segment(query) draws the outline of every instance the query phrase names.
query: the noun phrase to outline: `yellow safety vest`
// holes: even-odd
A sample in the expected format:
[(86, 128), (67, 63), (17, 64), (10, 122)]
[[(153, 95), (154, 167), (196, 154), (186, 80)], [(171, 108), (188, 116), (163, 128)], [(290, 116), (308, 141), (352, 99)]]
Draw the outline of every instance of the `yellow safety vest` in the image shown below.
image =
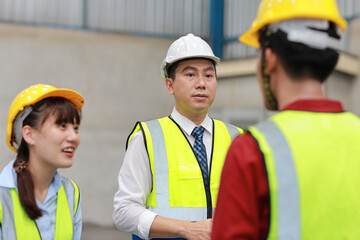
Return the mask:
[(260, 148), (264, 155), (268, 176), (270, 192), (270, 203), (271, 207), (270, 228), (268, 239), (291, 239), (295, 240), (306, 239), (360, 239), (360, 207), (359, 203), (360, 195), (360, 189), (358, 185), (360, 181), (360, 119), (351, 113), (346, 112), (340, 113), (324, 113), (300, 111), (285, 111), (273, 116), (267, 121), (248, 129), (259, 143)]
[(191, 146), (181, 129), (174, 120), (169, 117), (145, 122), (138, 122), (127, 140), (129, 142), (133, 134), (140, 130), (144, 133), (145, 145), (149, 156), (150, 164), (153, 179), (153, 189), (147, 199), (146, 206), (152, 211), (162, 216), (180, 220), (197, 221), (212, 217), (213, 208), (216, 204), (221, 173), (226, 154), (229, 146), (233, 138), (240, 134), (242, 130), (229, 124), (226, 124), (218, 120), (213, 120), (213, 144), (210, 165), (210, 184), (205, 186), (201, 172), (201, 170)]
[[(35, 222), (29, 218), (26, 212), (20, 202), (19, 196), (15, 188), (0, 188), (0, 198), (1, 202), (0, 207), (0, 221), (2, 228), (3, 239), (32, 240), (40, 240), (41, 237)], [(63, 184), (57, 194), (56, 224), (55, 229), (55, 240), (73, 240), (73, 218), (70, 213), (73, 212), (74, 217), (78, 207), (79, 197), (79, 190), (76, 184), (71, 180), (63, 177)], [(70, 211), (70, 208), (74, 210)]]

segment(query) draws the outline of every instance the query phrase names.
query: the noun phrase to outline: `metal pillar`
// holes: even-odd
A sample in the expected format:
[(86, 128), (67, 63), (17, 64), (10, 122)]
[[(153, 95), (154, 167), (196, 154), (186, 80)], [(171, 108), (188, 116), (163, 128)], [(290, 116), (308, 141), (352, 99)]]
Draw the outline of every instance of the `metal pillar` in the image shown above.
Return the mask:
[(223, 52), (223, 39), (224, 17), (224, 0), (211, 0), (210, 5), (210, 14), (209, 29), (210, 27), (209, 36), (209, 40), (215, 55), (220, 58), (222, 58)]

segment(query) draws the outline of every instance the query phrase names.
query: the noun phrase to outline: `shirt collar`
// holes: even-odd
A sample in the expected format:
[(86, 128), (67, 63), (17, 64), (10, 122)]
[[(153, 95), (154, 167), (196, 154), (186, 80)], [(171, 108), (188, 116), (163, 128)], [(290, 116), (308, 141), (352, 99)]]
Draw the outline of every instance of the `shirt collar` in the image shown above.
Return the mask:
[(53, 180), (49, 188), (48, 192), (44, 201), (44, 204), (46, 204), (46, 202), (50, 200), (53, 196), (57, 194), (58, 190), (61, 188), (62, 184), (62, 178), (58, 172), (56, 172)]
[[(17, 176), (15, 170), (13, 166), (15, 159), (8, 164), (6, 166), (1, 173), (0, 178), (0, 187), (13, 188), (17, 189)], [(61, 188), (62, 184), (62, 179), (60, 175), (56, 172), (53, 180), (49, 188), (47, 196), (45, 200), (45, 202), (47, 198), (50, 198), (57, 193), (57, 191)]]
[(343, 106), (342, 106), (341, 102), (327, 99), (302, 99), (290, 103), (284, 107), (281, 111), (290, 110), (303, 111), (318, 112), (322, 112), (335, 113), (344, 112)]
[[(171, 114), (171, 117), (182, 129), (184, 131), (190, 136), (193, 130), (197, 125), (196, 125), (189, 119), (179, 113), (174, 106), (174, 108)], [(205, 118), (201, 124), (200, 125), (204, 127), (206, 131), (208, 131), (211, 135), (213, 131), (213, 122), (211, 118), (207, 114)]]
[(15, 159), (8, 163), (2, 171), (0, 177), (0, 187), (12, 188), (16, 188), (17, 190), (17, 176), (13, 167), (13, 166)]

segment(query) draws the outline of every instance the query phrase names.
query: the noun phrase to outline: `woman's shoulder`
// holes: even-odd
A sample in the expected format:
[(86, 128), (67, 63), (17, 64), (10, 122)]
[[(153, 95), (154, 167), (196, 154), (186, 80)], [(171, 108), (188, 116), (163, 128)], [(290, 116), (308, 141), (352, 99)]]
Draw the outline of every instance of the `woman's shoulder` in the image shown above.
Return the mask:
[(5, 188), (16, 188), (16, 174), (14, 170), (13, 169), (13, 164), (15, 160), (13, 160), (7, 164), (2, 170), (0, 174), (0, 187)]

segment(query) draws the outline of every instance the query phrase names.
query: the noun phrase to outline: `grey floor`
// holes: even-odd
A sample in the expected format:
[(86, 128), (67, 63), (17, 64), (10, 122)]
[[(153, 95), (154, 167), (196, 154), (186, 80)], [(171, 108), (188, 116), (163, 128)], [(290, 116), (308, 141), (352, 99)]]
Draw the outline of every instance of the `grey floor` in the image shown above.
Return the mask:
[(116, 227), (104, 227), (91, 224), (88, 224), (84, 223), (83, 226), (82, 236), (81, 240), (131, 240), (131, 235), (127, 233), (122, 232), (116, 229)]

